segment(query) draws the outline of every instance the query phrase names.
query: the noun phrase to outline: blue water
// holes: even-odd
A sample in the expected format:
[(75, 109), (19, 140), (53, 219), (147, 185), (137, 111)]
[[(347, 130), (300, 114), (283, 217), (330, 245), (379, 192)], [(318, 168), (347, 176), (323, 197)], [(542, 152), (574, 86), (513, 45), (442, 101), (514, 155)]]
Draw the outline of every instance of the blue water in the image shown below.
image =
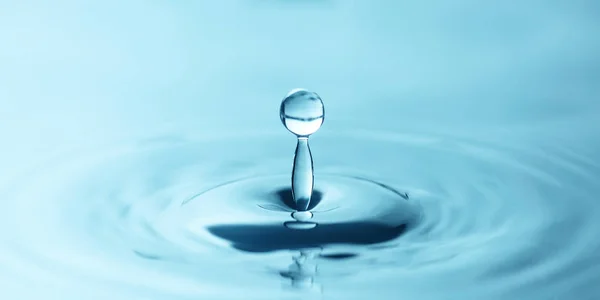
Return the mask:
[[(309, 1), (246, 0), (242, 1), (107, 1), (92, 3), (69, 1), (0, 1), (0, 299), (453, 299), (600, 299), (600, 138), (600, 6), (592, 1)], [(289, 90), (300, 87), (319, 93), (327, 109), (327, 121), (310, 139), (315, 168), (314, 219), (320, 225), (309, 230), (292, 230), (282, 225), (290, 220), (290, 175), (296, 139), (279, 122), (279, 104)]]

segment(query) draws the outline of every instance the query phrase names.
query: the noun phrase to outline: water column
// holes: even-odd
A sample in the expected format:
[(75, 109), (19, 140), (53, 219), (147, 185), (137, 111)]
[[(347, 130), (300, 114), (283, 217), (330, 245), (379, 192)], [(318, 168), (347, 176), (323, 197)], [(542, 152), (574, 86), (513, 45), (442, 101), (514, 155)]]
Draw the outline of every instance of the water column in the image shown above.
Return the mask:
[(296, 211), (292, 213), (292, 217), (299, 221), (305, 221), (312, 218), (312, 213), (308, 210), (314, 186), (313, 163), (312, 156), (309, 145), (309, 136), (314, 133), (320, 128), (324, 121), (324, 106), (322, 100), (316, 93), (301, 89), (294, 89), (288, 93), (281, 103), (280, 112), (281, 121), (288, 130), (297, 136), (297, 142), (292, 173), (292, 194), (296, 207)]

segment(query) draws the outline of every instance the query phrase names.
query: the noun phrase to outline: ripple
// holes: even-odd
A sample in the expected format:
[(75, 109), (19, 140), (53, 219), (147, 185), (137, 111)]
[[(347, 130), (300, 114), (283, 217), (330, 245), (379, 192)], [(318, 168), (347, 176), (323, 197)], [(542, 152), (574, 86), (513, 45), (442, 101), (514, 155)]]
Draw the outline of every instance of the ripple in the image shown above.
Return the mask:
[[(447, 295), (469, 297), (548, 299), (585, 298), (599, 291), (593, 283), (598, 277), (600, 218), (598, 167), (587, 156), (563, 146), (500, 145), (440, 136), (390, 134), (381, 132), (339, 133), (311, 138), (315, 165), (315, 200), (311, 208), (315, 227), (297, 231), (284, 226), (293, 210), (288, 186), (293, 148), (286, 135), (254, 135), (206, 139), (174, 137), (108, 147), (54, 161), (22, 176), (0, 191), (5, 201), (2, 217), (2, 274), (67, 289), (72, 293), (110, 289), (121, 295), (163, 295), (169, 299), (207, 297), (274, 299), (296, 295), (300, 290), (312, 290), (332, 298), (374, 295), (401, 295), (423, 299), (440, 299)], [(287, 283), (292, 289), (280, 288)]]

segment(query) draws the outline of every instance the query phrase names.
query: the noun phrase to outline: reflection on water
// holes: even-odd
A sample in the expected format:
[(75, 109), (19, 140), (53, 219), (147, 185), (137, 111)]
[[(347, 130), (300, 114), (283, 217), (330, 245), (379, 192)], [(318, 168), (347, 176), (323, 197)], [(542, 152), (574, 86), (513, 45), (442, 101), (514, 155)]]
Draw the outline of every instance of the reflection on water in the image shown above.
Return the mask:
[(304, 289), (302, 290), (314, 288), (315, 282), (315, 278), (318, 272), (318, 267), (314, 260), (314, 254), (307, 250), (308, 251), (301, 251), (299, 255), (293, 258), (294, 263), (291, 264), (286, 271), (282, 271), (280, 274), (282, 277), (290, 279), (291, 285), (295, 288)]
[[(100, 3), (17, 3), (0, 5), (0, 130), (3, 146), (0, 159), (0, 299), (370, 299), (599, 299), (600, 170), (598, 56), (600, 46), (597, 5), (590, 2), (495, 2), (460, 1), (450, 2), (368, 1), (224, 1), (177, 3), (104, 1)], [(295, 138), (282, 128), (276, 112), (285, 92), (298, 85), (318, 90), (328, 107), (328, 123), (310, 138), (315, 164), (315, 190), (306, 215), (291, 216), (296, 207), (289, 188)]]

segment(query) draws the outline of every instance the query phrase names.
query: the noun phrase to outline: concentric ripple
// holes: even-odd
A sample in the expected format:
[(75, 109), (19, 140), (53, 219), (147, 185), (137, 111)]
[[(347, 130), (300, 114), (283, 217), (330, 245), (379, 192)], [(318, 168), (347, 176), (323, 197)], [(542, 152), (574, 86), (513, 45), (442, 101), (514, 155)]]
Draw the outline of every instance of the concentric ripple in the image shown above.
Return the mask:
[(286, 135), (249, 135), (216, 139), (170, 137), (108, 147), (48, 164), (9, 184), (0, 193), (5, 200), (0, 223), (3, 227), (2, 276), (22, 278), (48, 288), (47, 298), (59, 299), (65, 295), (78, 295), (86, 299), (139, 299), (281, 299), (305, 293), (334, 299), (373, 296), (380, 298), (439, 299), (586, 299), (599, 294), (600, 204), (597, 199), (600, 168), (566, 147), (507, 146), (436, 136), (388, 134), (371, 132), (359, 135), (340, 133), (315, 136), (312, 143), (315, 166), (315, 203), (311, 206), (313, 226), (303, 231), (284, 226), (291, 218), (289, 179), (294, 142)]

